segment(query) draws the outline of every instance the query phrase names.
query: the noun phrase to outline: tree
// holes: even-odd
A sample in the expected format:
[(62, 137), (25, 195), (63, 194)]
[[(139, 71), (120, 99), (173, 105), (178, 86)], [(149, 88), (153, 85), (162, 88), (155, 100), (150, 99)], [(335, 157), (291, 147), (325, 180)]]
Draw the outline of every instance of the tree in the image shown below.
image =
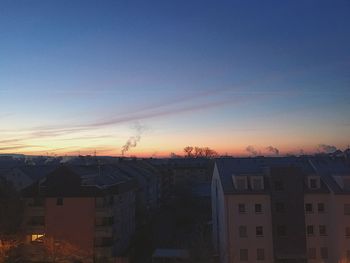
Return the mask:
[(192, 152), (194, 148), (192, 146), (188, 146), (184, 148), (185, 156), (186, 157), (192, 157)]

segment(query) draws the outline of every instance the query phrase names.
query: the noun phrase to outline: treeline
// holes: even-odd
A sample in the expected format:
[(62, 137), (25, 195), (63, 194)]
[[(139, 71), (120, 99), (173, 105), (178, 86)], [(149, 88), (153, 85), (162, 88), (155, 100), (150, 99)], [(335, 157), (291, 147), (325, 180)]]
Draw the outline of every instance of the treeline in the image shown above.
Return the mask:
[(194, 146), (196, 147), (191, 146), (187, 146), (184, 148), (185, 156), (185, 157), (190, 158), (196, 158), (203, 157), (210, 158), (218, 156), (218, 153), (214, 150), (208, 147), (202, 147)]

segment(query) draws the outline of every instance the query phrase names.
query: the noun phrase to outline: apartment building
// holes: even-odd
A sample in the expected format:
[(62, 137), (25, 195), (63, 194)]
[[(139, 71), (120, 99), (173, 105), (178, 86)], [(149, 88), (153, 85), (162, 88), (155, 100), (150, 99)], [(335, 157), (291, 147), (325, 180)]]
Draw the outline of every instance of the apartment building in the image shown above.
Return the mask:
[(36, 183), (22, 191), (26, 204), (25, 223), (27, 242), (40, 242), (50, 239), (54, 240), (55, 244), (68, 243), (83, 251), (90, 253), (92, 259), (107, 260), (112, 259), (123, 254), (130, 244), (135, 230), (135, 191), (136, 187), (135, 180), (129, 177), (110, 166), (61, 166)]
[(331, 263), (342, 262), (350, 262), (350, 169), (344, 160), (329, 159), (329, 157), (319, 158), (294, 157), (272, 158), (256, 157), (258, 158), (225, 158), (216, 160), (213, 174), (212, 185), (213, 244), (222, 263), (250, 262), (301, 263), (327, 262)]

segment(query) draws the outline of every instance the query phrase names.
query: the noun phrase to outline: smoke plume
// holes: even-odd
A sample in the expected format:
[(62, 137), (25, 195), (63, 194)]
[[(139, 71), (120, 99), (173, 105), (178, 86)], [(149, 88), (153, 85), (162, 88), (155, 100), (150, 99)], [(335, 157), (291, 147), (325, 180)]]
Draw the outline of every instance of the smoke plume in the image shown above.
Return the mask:
[(122, 147), (122, 151), (121, 152), (122, 156), (131, 148), (132, 148), (136, 147), (138, 143), (139, 143), (141, 139), (141, 135), (142, 135), (146, 128), (146, 127), (139, 124), (140, 123), (135, 123), (135, 124), (132, 128), (136, 131), (136, 135), (130, 137)]
[(272, 146), (268, 146), (267, 148), (266, 146), (266, 150), (274, 154), (275, 155), (279, 155), (279, 150), (276, 148)]
[(321, 144), (317, 146), (319, 147), (318, 148), (320, 152), (331, 153), (335, 152), (337, 149), (338, 148), (332, 145), (322, 144)]
[(246, 151), (252, 155), (254, 156), (258, 155), (258, 151), (256, 150), (255, 149), (252, 145), (250, 145), (246, 147)]

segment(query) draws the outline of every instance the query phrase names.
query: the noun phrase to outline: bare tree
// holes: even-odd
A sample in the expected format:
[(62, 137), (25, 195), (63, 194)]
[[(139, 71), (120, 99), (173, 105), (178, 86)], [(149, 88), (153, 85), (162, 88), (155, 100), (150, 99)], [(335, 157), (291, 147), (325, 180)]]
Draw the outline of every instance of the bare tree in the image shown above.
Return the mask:
[(192, 152), (194, 148), (192, 146), (188, 146), (184, 148), (185, 156), (186, 157), (192, 157), (193, 156)]

